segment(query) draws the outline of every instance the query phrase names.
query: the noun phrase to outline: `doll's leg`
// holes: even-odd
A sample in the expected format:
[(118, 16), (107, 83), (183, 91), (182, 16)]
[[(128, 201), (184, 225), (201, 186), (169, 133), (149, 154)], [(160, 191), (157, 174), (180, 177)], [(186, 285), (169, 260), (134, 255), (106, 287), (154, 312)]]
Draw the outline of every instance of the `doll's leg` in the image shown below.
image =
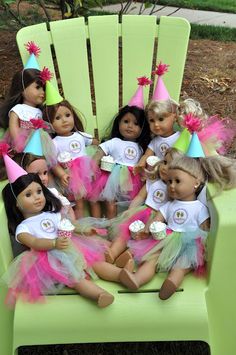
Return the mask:
[(78, 199), (80, 200), (76, 200), (75, 203), (75, 215), (76, 219), (78, 219), (84, 217), (84, 203), (83, 199)]
[[(122, 269), (120, 276), (120, 279), (122, 283), (123, 284), (130, 289), (135, 290), (137, 290), (141, 285), (145, 284), (151, 280), (155, 274), (156, 270), (157, 259), (159, 254), (158, 254), (150, 260), (144, 262), (138, 269), (135, 274), (132, 275), (128, 270)], [(129, 280), (132, 276), (133, 284), (131, 284)]]
[(126, 241), (118, 237), (117, 239), (113, 241), (111, 245), (105, 252), (105, 257), (106, 261), (112, 264), (119, 255), (127, 248)]
[(112, 219), (112, 218), (116, 217), (117, 213), (117, 207), (115, 203), (115, 201), (106, 201), (105, 206), (106, 204), (106, 216), (108, 219)]
[(163, 300), (165, 300), (172, 296), (172, 295), (181, 284), (183, 280), (185, 275), (191, 271), (191, 268), (183, 269), (177, 269), (177, 268), (171, 270), (167, 278), (162, 285), (162, 286), (159, 293), (159, 298)]
[[(120, 280), (119, 276), (122, 269), (116, 266), (106, 262), (97, 262), (93, 264), (93, 269), (95, 272), (101, 279), (114, 282), (119, 282)], [(124, 268), (128, 270), (131, 274), (134, 268), (134, 264), (133, 260), (129, 260), (131, 261), (128, 261)]]
[(91, 216), (97, 218), (101, 218), (102, 216), (102, 214), (100, 202), (90, 202), (90, 206)]
[(103, 289), (91, 281), (89, 280), (83, 279), (76, 284), (74, 288), (78, 293), (87, 298), (97, 301), (98, 306), (102, 308), (109, 306), (114, 300), (114, 296)]

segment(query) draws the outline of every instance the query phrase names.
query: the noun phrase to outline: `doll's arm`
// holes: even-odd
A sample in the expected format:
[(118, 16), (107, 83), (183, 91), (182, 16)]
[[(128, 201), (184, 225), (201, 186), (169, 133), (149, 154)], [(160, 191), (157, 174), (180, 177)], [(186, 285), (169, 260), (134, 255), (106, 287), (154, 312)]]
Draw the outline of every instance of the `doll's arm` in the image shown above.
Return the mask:
[(10, 135), (14, 142), (19, 138), (20, 131), (20, 127), (19, 118), (15, 112), (11, 111), (9, 115), (9, 131)]
[(59, 164), (57, 165), (56, 166), (52, 168), (53, 173), (59, 178), (61, 183), (63, 187), (67, 187), (69, 182), (69, 176), (62, 167)]
[(97, 138), (93, 138), (92, 141), (92, 145), (99, 145), (99, 140)]
[(30, 234), (28, 233), (19, 233), (17, 237), (20, 242), (24, 245), (34, 250), (40, 251), (44, 250), (59, 249), (59, 250), (66, 249), (69, 245), (69, 238), (60, 238), (52, 239), (36, 238)]
[(134, 174), (137, 174), (143, 171), (141, 170), (144, 169), (146, 164), (146, 159), (150, 156), (154, 155), (154, 152), (149, 148), (147, 148), (144, 155), (141, 158), (134, 168), (133, 171), (134, 169)]
[(205, 231), (209, 231), (210, 229), (210, 218), (209, 218), (205, 220), (200, 226), (201, 229)]
[(106, 155), (104, 151), (99, 147), (96, 153), (93, 157), (93, 158), (96, 162), (99, 166), (100, 164), (100, 160), (101, 162), (102, 157)]
[(143, 204), (147, 196), (147, 194), (146, 185), (144, 185), (139, 192), (132, 201), (129, 207), (129, 209), (136, 207), (137, 207)]

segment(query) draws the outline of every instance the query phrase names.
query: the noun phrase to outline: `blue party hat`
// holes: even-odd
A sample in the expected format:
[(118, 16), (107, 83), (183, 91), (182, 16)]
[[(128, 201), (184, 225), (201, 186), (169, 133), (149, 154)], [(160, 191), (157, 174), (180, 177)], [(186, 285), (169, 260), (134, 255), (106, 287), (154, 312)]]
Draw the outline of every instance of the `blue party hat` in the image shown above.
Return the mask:
[(38, 129), (34, 131), (31, 137), (25, 147), (23, 151), (25, 153), (30, 153), (39, 156), (43, 156), (43, 151), (41, 142), (40, 129)]
[(195, 131), (192, 135), (192, 137), (187, 151), (186, 156), (194, 158), (205, 157), (205, 155), (201, 144), (197, 134)]
[(39, 54), (40, 52), (40, 48), (32, 41), (30, 41), (25, 44), (25, 47), (28, 52), (29, 52), (30, 56), (26, 63), (24, 67), (24, 69), (35, 69), (40, 70), (40, 68), (36, 58)]

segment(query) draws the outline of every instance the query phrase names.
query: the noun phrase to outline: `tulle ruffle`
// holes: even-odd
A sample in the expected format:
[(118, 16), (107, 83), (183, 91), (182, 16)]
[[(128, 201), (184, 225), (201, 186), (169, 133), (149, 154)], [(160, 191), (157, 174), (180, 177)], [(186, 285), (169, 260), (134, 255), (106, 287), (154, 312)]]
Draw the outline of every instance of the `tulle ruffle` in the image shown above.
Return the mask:
[(14, 259), (3, 279), (7, 284), (9, 288), (6, 300), (6, 304), (13, 307), (18, 297), (20, 297), (29, 302), (33, 302), (43, 299), (43, 295), (52, 293), (55, 294), (66, 285), (66, 286), (71, 287), (85, 277), (84, 269), (86, 266), (84, 258), (82, 254), (77, 252), (73, 246), (71, 246), (64, 251), (55, 249), (48, 251), (36, 251), (32, 250), (24, 252)]
[(143, 184), (138, 174), (136, 175), (133, 174), (133, 167), (125, 166), (126, 165), (115, 164), (112, 171), (109, 175), (103, 190), (100, 195), (99, 200), (112, 201), (122, 201), (126, 200), (130, 201), (135, 197), (140, 190)]
[(20, 128), (20, 134), (18, 135), (16, 140), (11, 137), (8, 129), (1, 140), (2, 142), (6, 142), (14, 151), (18, 153), (23, 152), (24, 149), (27, 141), (30, 135), (33, 130), (32, 129), (28, 129)]
[(152, 248), (142, 259), (142, 261), (148, 260), (153, 257), (154, 253), (160, 252), (157, 262), (157, 266), (158, 270), (164, 271), (168, 271), (174, 268), (180, 268), (184, 269), (191, 268), (195, 270), (201, 269), (204, 265), (205, 259), (205, 244), (208, 233), (199, 229), (195, 231), (185, 232), (172, 232), (169, 236), (164, 239), (157, 245)]

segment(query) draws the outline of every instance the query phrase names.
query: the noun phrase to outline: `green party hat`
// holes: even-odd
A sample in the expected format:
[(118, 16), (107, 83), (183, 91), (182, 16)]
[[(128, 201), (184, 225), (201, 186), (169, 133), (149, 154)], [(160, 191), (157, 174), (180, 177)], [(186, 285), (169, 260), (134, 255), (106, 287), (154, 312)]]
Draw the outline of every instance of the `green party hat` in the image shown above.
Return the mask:
[(186, 153), (188, 149), (191, 137), (191, 135), (188, 130), (187, 128), (184, 128), (180, 135), (176, 141), (173, 146), (173, 148), (175, 148), (180, 151), (184, 153)]
[(63, 101), (64, 100), (62, 96), (60, 94), (58, 90), (52, 85), (50, 81), (46, 81), (46, 90), (45, 88), (46, 104), (47, 106), (54, 105)]

